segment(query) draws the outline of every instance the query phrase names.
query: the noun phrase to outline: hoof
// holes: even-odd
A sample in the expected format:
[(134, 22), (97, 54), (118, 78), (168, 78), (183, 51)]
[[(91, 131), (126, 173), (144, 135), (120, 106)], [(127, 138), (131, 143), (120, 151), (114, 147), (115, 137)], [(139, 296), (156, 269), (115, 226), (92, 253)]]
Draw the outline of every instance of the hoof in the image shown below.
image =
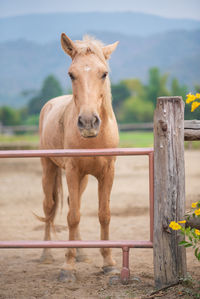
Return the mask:
[(112, 266), (104, 266), (102, 267), (104, 274), (107, 274), (116, 275), (120, 274), (119, 268), (118, 270), (116, 267)]
[(118, 285), (120, 282), (120, 277), (118, 276), (111, 276), (110, 278), (109, 276), (109, 280), (108, 284), (111, 285)]
[(61, 282), (73, 283), (76, 282), (77, 279), (74, 271), (66, 270), (62, 269), (60, 272), (58, 279)]
[(49, 254), (42, 254), (40, 258), (39, 262), (43, 264), (50, 264), (54, 262), (54, 259), (52, 255), (48, 253)]

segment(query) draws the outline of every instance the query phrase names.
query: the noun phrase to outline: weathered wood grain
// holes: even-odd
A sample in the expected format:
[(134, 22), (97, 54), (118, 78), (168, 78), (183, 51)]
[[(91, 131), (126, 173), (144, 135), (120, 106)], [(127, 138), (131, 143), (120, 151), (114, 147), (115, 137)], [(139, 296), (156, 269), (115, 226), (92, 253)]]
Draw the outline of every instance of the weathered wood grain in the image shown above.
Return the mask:
[(187, 129), (200, 130), (200, 120), (185, 120), (184, 123), (184, 129)]
[(172, 231), (169, 227), (170, 222), (184, 219), (185, 207), (185, 182), (184, 159), (184, 103), (181, 97), (161, 97), (157, 99), (157, 105), (154, 116), (154, 268), (155, 286), (158, 288), (174, 283), (186, 274), (186, 255), (185, 248), (177, 245), (183, 238), (178, 231)]
[(184, 140), (187, 141), (191, 141), (200, 140), (200, 128), (199, 130), (191, 129), (185, 129), (184, 132)]
[(184, 140), (187, 141), (191, 141), (200, 140), (200, 121), (198, 120), (185, 120), (184, 123)]

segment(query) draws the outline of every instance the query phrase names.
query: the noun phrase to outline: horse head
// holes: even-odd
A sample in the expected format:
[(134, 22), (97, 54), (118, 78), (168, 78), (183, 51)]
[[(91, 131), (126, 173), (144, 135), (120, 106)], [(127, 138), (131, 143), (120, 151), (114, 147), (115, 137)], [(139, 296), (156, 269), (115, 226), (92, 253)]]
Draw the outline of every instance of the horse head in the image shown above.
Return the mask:
[(102, 119), (105, 115), (107, 98), (111, 99), (110, 88), (110, 81), (108, 76), (109, 68), (107, 61), (110, 57), (111, 53), (116, 49), (118, 42), (105, 46), (99, 41), (95, 40), (90, 37), (86, 37), (81, 41), (74, 42), (62, 32), (61, 39), (61, 44), (64, 51), (67, 54), (73, 59), (68, 72), (72, 82), (73, 98), (75, 106), (77, 118), (77, 125), (81, 135), (86, 138), (95, 137), (98, 135), (101, 125)]

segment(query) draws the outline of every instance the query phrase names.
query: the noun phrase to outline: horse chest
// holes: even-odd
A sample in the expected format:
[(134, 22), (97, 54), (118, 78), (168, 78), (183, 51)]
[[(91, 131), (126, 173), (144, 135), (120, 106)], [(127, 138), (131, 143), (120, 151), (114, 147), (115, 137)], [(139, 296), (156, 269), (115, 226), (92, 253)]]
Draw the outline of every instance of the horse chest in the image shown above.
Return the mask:
[(73, 167), (73, 168), (77, 169), (77, 171), (85, 175), (89, 174), (97, 177), (98, 176), (103, 172), (104, 172), (106, 168), (109, 168), (111, 164), (115, 159), (116, 158), (110, 157), (85, 157), (83, 158), (77, 158), (71, 159), (70, 163), (72, 163)]

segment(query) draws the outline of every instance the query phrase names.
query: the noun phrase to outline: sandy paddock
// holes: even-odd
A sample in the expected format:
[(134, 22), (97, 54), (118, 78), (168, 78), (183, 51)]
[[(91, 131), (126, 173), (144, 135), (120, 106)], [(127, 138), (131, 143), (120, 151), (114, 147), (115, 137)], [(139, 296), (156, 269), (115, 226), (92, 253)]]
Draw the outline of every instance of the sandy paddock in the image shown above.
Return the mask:
[[(0, 253), (0, 298), (17, 298), (21, 299), (38, 298), (54, 298), (58, 299), (67, 298), (138, 298), (142, 295), (149, 293), (153, 290), (153, 264), (152, 249), (130, 249), (131, 284), (123, 286), (101, 272), (102, 259), (98, 249), (86, 249), (89, 259), (89, 263), (77, 263), (77, 282), (69, 285), (58, 281), (59, 270), (64, 260), (64, 249), (52, 249), (55, 260), (53, 264), (44, 265), (38, 262), (42, 249), (3, 249)], [(0, 159), (0, 223), (1, 227), (0, 240), (43, 240), (43, 225), (34, 217), (32, 212), (43, 216), (42, 206), (41, 169), (39, 158), (28, 158), (24, 159)], [(110, 228), (111, 240), (125, 239), (130, 240), (148, 240), (149, 236), (148, 193), (148, 157), (141, 157), (117, 157), (116, 173), (111, 200), (112, 218)], [(97, 183), (95, 178), (91, 177), (82, 201), (81, 214), (82, 212), (81, 224), (82, 240), (99, 240), (99, 226), (97, 214), (98, 203), (97, 198)], [(199, 165), (200, 151), (186, 151), (185, 155), (186, 165), (186, 187), (187, 207), (193, 202), (200, 199), (200, 169)], [(65, 240), (68, 236), (66, 218), (68, 208), (65, 199), (62, 213), (60, 209), (55, 221), (57, 233), (54, 239)], [(195, 260), (192, 250), (187, 250), (188, 271), (196, 280), (200, 275), (199, 263)], [(113, 249), (113, 254), (119, 268), (121, 268), (121, 249)], [(178, 294), (164, 295), (161, 298), (180, 298)], [(64, 176), (63, 179), (65, 198), (68, 196)]]

